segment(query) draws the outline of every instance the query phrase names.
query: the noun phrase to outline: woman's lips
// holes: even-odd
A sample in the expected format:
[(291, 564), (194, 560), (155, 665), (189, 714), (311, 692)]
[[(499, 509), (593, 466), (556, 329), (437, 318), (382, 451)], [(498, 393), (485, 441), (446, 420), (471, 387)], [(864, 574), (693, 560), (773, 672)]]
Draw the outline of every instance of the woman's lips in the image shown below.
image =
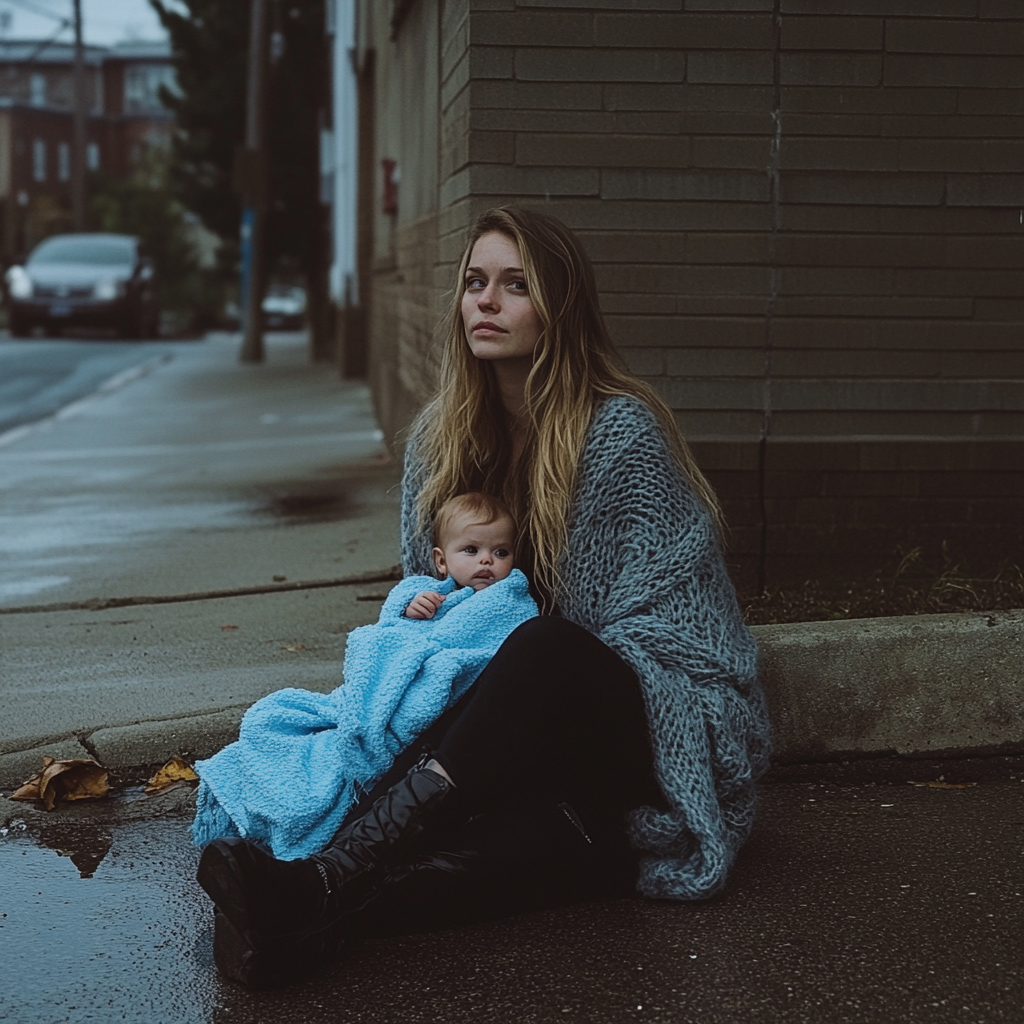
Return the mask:
[(472, 331), (474, 334), (479, 332), (486, 333), (493, 333), (497, 334), (508, 333), (503, 329), (493, 323), (484, 321), (473, 326)]

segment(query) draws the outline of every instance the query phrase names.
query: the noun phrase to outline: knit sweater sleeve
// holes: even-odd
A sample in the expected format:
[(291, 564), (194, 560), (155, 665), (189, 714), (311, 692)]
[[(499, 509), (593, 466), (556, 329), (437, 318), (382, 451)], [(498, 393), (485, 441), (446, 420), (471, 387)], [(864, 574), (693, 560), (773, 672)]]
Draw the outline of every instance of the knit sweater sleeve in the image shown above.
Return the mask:
[(421, 413), (412, 425), (405, 452), (401, 492), (401, 550), (404, 575), (436, 575), (432, 554), (433, 543), (431, 525), (420, 526), (418, 510), (418, 497), (428, 477), (428, 468), (422, 454), (425, 432), (425, 414)]
[(742, 619), (711, 516), (677, 466), (654, 414), (636, 399), (608, 399), (597, 415), (580, 466), (577, 496), (570, 523), (570, 548), (562, 570), (568, 592), (563, 604), (578, 622), (597, 634), (636, 629), (639, 619), (651, 634), (644, 653), (666, 667), (682, 670), (694, 681), (724, 681), (744, 690), (756, 675), (756, 646)]
[(756, 644), (744, 623), (722, 557), (712, 518), (677, 467), (655, 415), (635, 398), (612, 398), (596, 412), (578, 470), (577, 491), (569, 525), (569, 542), (562, 570), (565, 590), (560, 602), (564, 614), (595, 634), (636, 670), (646, 702), (655, 771), (670, 810), (638, 809), (631, 832), (635, 845), (644, 852), (638, 886), (648, 896), (700, 899), (718, 890), (753, 821), (754, 779), (766, 768), (769, 745), (768, 725), (758, 681)]

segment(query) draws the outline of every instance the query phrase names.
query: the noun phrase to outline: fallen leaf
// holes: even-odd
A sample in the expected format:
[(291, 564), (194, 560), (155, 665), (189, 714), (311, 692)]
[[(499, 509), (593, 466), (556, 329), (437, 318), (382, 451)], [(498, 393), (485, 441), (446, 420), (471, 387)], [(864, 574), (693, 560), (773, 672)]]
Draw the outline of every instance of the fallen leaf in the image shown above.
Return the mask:
[(223, 631), (235, 630), (239, 628), (237, 625), (223, 625), (219, 628)]
[(173, 785), (184, 782), (189, 782), (197, 780), (198, 776), (189, 764), (179, 757), (174, 756), (149, 779), (145, 788), (145, 793), (151, 795), (161, 792)]
[(59, 800), (95, 799), (105, 797), (109, 792), (108, 771), (93, 759), (59, 760), (44, 755), (42, 770), (36, 773), (12, 795), (12, 799), (23, 800), (41, 800), (47, 809), (51, 811)]
[(978, 785), (974, 782), (959, 784), (947, 783), (943, 781), (932, 781), (924, 782), (908, 781), (910, 785), (918, 787), (924, 787), (940, 789), (955, 790), (970, 788)]
[(306, 647), (302, 644), (290, 644), (292, 645), (287, 645), (280, 648), (284, 651), (294, 652), (306, 650)]

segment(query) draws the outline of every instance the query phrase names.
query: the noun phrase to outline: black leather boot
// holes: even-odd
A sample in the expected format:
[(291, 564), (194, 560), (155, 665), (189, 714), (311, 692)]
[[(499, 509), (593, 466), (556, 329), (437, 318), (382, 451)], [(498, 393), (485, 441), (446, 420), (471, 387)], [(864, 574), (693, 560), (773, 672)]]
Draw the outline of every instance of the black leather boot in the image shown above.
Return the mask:
[[(372, 900), (386, 866), (405, 853), (454, 791), (445, 777), (423, 766), (422, 762), (374, 803), (368, 812), (341, 830), (322, 853), (301, 861), (281, 861), (245, 839), (216, 840), (204, 849), (196, 877), (226, 920), (215, 939), (218, 967), (227, 975), (248, 984), (273, 962), (288, 976), (289, 950), (303, 950), (300, 960), (308, 961), (310, 949), (333, 950), (337, 945), (334, 934), (337, 923)], [(277, 976), (272, 984), (283, 984), (285, 979)]]

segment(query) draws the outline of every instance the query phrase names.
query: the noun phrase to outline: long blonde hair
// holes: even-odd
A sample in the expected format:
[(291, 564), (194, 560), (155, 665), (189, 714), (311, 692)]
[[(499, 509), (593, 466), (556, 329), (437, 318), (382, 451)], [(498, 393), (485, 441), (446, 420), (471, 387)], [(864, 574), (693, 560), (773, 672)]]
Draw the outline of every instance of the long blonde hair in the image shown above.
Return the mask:
[[(669, 408), (648, 385), (623, 366), (604, 325), (592, 264), (574, 234), (555, 217), (534, 209), (509, 206), (484, 212), (472, 230), (460, 265), (451, 304), (443, 324), (443, 347), (438, 393), (426, 411), (424, 456), (430, 473), (418, 499), (421, 524), (429, 524), (445, 501), (464, 491), (482, 491), (502, 499), (518, 524), (517, 563), (532, 576), (546, 607), (557, 601), (561, 583), (558, 563), (567, 545), (567, 523), (573, 497), (578, 463), (595, 406), (607, 395), (632, 395), (647, 404), (658, 417), (680, 469), (719, 525), (722, 519), (716, 495), (699, 470)], [(461, 309), (469, 260), (476, 241), (490, 232), (502, 234), (518, 245), (527, 289), (542, 325), (524, 395), (526, 442), (520, 457), (514, 463), (512, 433), (490, 362), (473, 357), (468, 344)]]

